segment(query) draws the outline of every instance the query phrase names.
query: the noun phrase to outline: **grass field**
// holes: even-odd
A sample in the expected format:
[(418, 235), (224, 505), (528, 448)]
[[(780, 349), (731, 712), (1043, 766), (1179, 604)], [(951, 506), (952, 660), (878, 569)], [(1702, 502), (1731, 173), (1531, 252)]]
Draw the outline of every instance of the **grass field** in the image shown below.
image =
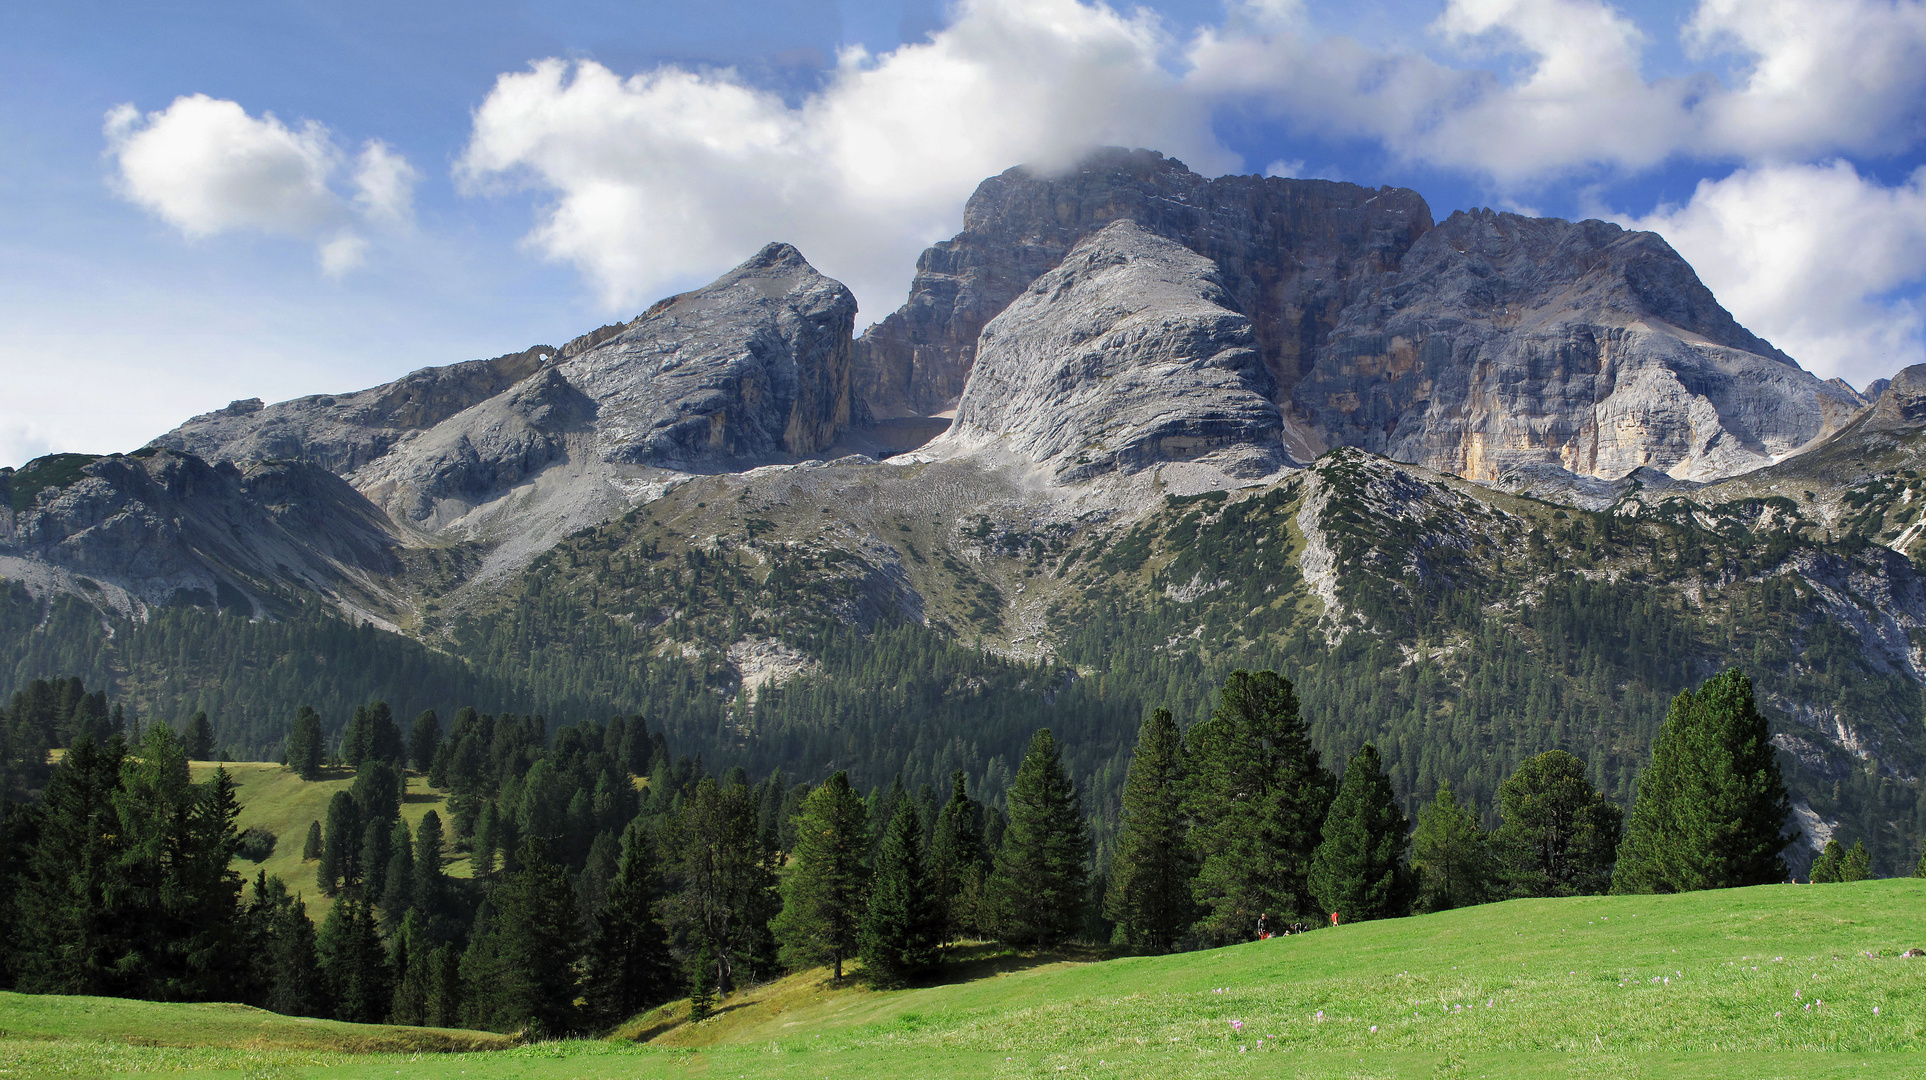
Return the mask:
[[(139, 1069), (237, 1076), (549, 1078), (580, 1077), (1132, 1077), (1763, 1077), (1926, 1076), (1926, 959), (1901, 959), (1899, 952), (1926, 944), (1926, 881), (1894, 880), (1830, 886), (1776, 886), (1676, 896), (1520, 901), (1425, 917), (1363, 924), (1183, 956), (1088, 962), (1006, 956), (965, 966), (962, 980), (894, 993), (829, 985), (822, 972), (805, 973), (731, 997), (719, 1017), (689, 1026), (676, 1006), (638, 1018), (626, 1031), (652, 1041), (576, 1041), (463, 1054), (347, 1053), (281, 1045), (267, 1029), (250, 1045), (237, 1045), (231, 1017), (196, 1049), (130, 1045), (127, 1025), (81, 1024), (78, 1008), (42, 1007), (30, 1024), (12, 1017), (23, 997), (0, 998), (0, 1068), (12, 1075), (88, 1075)], [(112, 1003), (132, 1015), (151, 1009), (160, 1042), (193, 1043), (202, 1018), (178, 1019), (189, 1006)]]
[[(264, 827), (278, 838), (272, 854), (260, 864), (238, 858), (233, 866), (250, 883), (259, 869), (282, 878), (290, 890), (304, 895), (310, 917), (319, 925), (332, 905), (332, 899), (320, 893), (317, 876), (318, 862), (304, 862), (301, 856), (310, 822), (325, 821), (327, 806), (335, 792), (352, 789), (353, 775), (345, 770), (313, 782), (302, 781), (293, 770), (272, 762), (223, 763), (236, 784), (242, 809), (237, 828)], [(410, 775), (408, 796), (402, 805), (402, 815), (413, 831), (428, 811), (434, 809), (444, 818), (444, 829), (452, 833), (443, 793), (427, 787), (424, 778)], [(451, 876), (469, 876), (468, 856), (450, 853), (454, 860), (444, 868)], [(198, 783), (213, 775), (217, 762), (194, 762), (191, 766), (192, 778)]]

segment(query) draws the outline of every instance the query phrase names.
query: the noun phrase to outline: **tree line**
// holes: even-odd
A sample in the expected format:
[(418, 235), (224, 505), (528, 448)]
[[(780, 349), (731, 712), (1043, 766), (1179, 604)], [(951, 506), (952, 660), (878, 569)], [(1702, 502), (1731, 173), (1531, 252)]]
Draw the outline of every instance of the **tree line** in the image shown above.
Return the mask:
[[(1080, 792), (1051, 729), (1036, 731), (999, 807), (975, 798), (958, 770), (945, 800), (897, 784), (862, 795), (842, 771), (816, 784), (708, 772), (637, 717), (547, 729), (541, 718), (461, 710), (448, 727), (426, 710), (405, 731), (385, 704), (359, 708), (331, 752), (310, 709), (295, 717), (286, 765), (308, 780), (352, 777), (305, 840), (333, 906), (318, 929), (282, 881), (259, 873), (248, 889), (230, 864), (241, 843), (233, 785), (224, 770), (191, 784), (186, 739), (161, 723), (129, 739), (112, 725), (80, 726), (36, 803), (9, 803), (0, 835), (0, 912), (21, 930), (0, 954), (0, 981), (19, 990), (189, 1000), (239, 999), (284, 1013), (551, 1034), (611, 1028), (649, 1006), (687, 995), (698, 1018), (731, 990), (785, 971), (826, 966), (840, 979), (851, 961), (877, 986), (903, 985), (931, 971), (952, 941), (983, 938), (1031, 949), (1077, 939), (1154, 954), (1515, 896), (1680, 891), (1783, 880), (1787, 794), (1748, 680), (1735, 669), (1673, 700), (1629, 819), (1591, 783), (1584, 762), (1560, 750), (1531, 757), (1499, 788), (1501, 825), (1488, 832), (1446, 785), (1410, 826), (1375, 746), (1365, 743), (1336, 776), (1312, 744), (1292, 683), (1273, 671), (1231, 673), (1207, 718), (1183, 731), (1165, 708), (1146, 717), (1128, 767), (1113, 855), (1098, 862)], [(449, 795), (412, 830), (399, 813), (409, 766)], [(90, 718), (105, 704), (72, 686), (65, 693)], [(444, 872), (454, 852), (468, 853), (472, 878)], [(1849, 876), (1863, 853), (1828, 855)]]

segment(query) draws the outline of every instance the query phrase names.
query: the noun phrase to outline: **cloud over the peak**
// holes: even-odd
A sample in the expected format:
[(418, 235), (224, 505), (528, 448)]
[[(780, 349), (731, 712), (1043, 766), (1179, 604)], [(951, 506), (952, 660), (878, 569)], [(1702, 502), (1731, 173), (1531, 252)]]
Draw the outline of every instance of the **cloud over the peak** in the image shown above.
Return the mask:
[(1064, 0), (963, 0), (952, 23), (926, 40), (875, 57), (856, 49), (843, 54), (822, 89), (793, 106), (726, 71), (691, 71), (671, 66), (624, 78), (591, 61), (540, 60), (527, 72), (503, 75), (480, 108), (459, 170), (472, 186), (487, 187), (506, 179), (554, 196), (530, 240), (546, 255), (578, 265), (611, 309), (636, 308), (673, 284), (721, 271), (773, 238), (795, 243), (818, 267), (851, 285), (871, 319), (898, 304), (915, 256), (926, 244), (955, 230), (957, 210), (979, 181), (1016, 163), (1064, 167), (1089, 148), (1110, 143), (1161, 148), (1200, 168), (1220, 171), (1238, 163), (1212, 136), (1208, 103), (1188, 92), (1160, 63), (1174, 45), (1156, 16)]
[(1704, 281), (1739, 320), (1822, 376), (1840, 376), (1859, 386), (1926, 359), (1925, 320), (1917, 300), (1905, 297), (1926, 279), (1926, 168), (1892, 188), (1863, 176), (1847, 162), (1772, 165), (1740, 170), (1722, 179), (1702, 181), (1686, 205), (1661, 207), (1648, 216), (1620, 218), (1628, 226), (1658, 231), (1693, 265)]
[(386, 145), (372, 139), (354, 161), (349, 180), (357, 192), (351, 200), (330, 186), (345, 157), (326, 128), (311, 120), (293, 129), (268, 112), (254, 118), (237, 102), (197, 94), (177, 97), (166, 109), (144, 114), (128, 103), (108, 111), (104, 126), (108, 154), (116, 166), (115, 187), (123, 196), (194, 239), (237, 231), (315, 239), (324, 270), (335, 275), (360, 264), (367, 243), (354, 229), (363, 220), (389, 225), (404, 224), (412, 218), (412, 191), (418, 173)]

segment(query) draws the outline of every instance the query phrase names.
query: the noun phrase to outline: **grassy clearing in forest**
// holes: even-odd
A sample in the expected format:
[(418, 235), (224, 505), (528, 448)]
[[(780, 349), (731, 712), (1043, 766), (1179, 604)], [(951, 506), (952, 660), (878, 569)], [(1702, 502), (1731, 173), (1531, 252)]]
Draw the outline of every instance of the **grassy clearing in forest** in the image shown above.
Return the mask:
[[(337, 1055), (303, 1064), (210, 1051), (198, 1067), (314, 1077), (969, 1077), (1534, 1077), (1739, 1077), (1926, 1076), (1926, 961), (1897, 955), (1926, 941), (1926, 882), (1907, 879), (1824, 886), (1775, 886), (1664, 897), (1607, 897), (1517, 901), (1437, 915), (1357, 925), (1173, 957), (1087, 961), (1011, 956), (978, 961), (975, 978), (891, 993), (827, 985), (824, 972), (805, 973), (725, 999), (720, 1017), (689, 1026), (679, 1005), (639, 1018), (625, 1033), (649, 1033), (651, 1043), (575, 1041), (453, 1056)], [(38, 1058), (18, 1039), (0, 1042), (0, 1068), (56, 1069), (89, 1042), (49, 1044)], [(101, 1049), (99, 1071), (178, 1068), (198, 1063), (140, 1048)]]
[[(225, 767), (237, 786), (237, 797), (243, 807), (236, 826), (242, 830), (258, 826), (276, 835), (276, 844), (270, 856), (260, 864), (238, 857), (232, 866), (249, 883), (260, 869), (281, 878), (292, 892), (303, 894), (309, 916), (319, 926), (332, 906), (332, 899), (321, 893), (317, 883), (318, 862), (303, 861), (302, 853), (310, 823), (325, 820), (328, 804), (335, 792), (351, 790), (355, 777), (348, 769), (328, 770), (324, 778), (313, 782), (303, 781), (293, 770), (274, 762), (238, 762), (220, 763), (195, 761), (190, 768), (195, 783), (209, 779), (218, 765)], [(400, 809), (412, 832), (430, 809), (442, 816), (445, 833), (452, 839), (452, 827), (443, 792), (427, 787), (425, 777), (410, 774), (408, 794)], [(450, 876), (469, 877), (467, 855), (448, 852), (452, 860), (443, 868)]]

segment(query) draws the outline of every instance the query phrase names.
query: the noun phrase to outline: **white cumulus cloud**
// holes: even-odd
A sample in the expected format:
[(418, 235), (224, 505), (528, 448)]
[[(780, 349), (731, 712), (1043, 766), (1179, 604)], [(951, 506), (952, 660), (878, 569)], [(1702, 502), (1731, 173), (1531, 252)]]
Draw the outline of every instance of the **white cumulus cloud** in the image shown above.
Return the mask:
[(325, 127), (310, 120), (293, 129), (269, 113), (251, 117), (239, 103), (196, 94), (179, 97), (165, 109), (144, 114), (128, 103), (108, 111), (104, 127), (108, 154), (116, 166), (115, 186), (121, 195), (193, 238), (248, 231), (274, 235), (316, 238), (323, 268), (330, 273), (341, 273), (361, 263), (368, 242), (353, 231), (357, 218), (394, 226), (410, 220), (416, 171), (382, 142), (370, 141), (355, 162), (350, 180), (358, 193), (349, 201), (331, 186), (332, 178), (344, 166), (344, 156)]
[(1686, 205), (1661, 207), (1649, 216), (1619, 218), (1627, 226), (1658, 231), (1694, 266), (1704, 281), (1741, 322), (1823, 377), (1840, 376), (1859, 386), (1926, 359), (1919, 302), (1905, 297), (1926, 279), (1926, 168), (1891, 188), (1860, 175), (1849, 163), (1836, 163), (1772, 165), (1740, 170), (1723, 179), (1702, 181)]
[(529, 240), (546, 255), (578, 265), (611, 309), (625, 310), (656, 298), (666, 288), (724, 270), (770, 240), (794, 242), (819, 268), (851, 285), (870, 320), (899, 304), (915, 257), (929, 243), (955, 231), (959, 207), (981, 180), (1019, 162), (1064, 167), (1092, 146), (1114, 144), (1160, 148), (1208, 172), (1238, 164), (1210, 132), (1209, 103), (1190, 93), (1161, 64), (1174, 45), (1155, 15), (1066, 0), (963, 0), (952, 23), (926, 40), (879, 55), (844, 52), (823, 88), (794, 105), (742, 82), (733, 72), (661, 67), (626, 79), (591, 61), (540, 60), (528, 72), (503, 75), (475, 114), (473, 134), (458, 170), (473, 190), (518, 183), (554, 196)]

